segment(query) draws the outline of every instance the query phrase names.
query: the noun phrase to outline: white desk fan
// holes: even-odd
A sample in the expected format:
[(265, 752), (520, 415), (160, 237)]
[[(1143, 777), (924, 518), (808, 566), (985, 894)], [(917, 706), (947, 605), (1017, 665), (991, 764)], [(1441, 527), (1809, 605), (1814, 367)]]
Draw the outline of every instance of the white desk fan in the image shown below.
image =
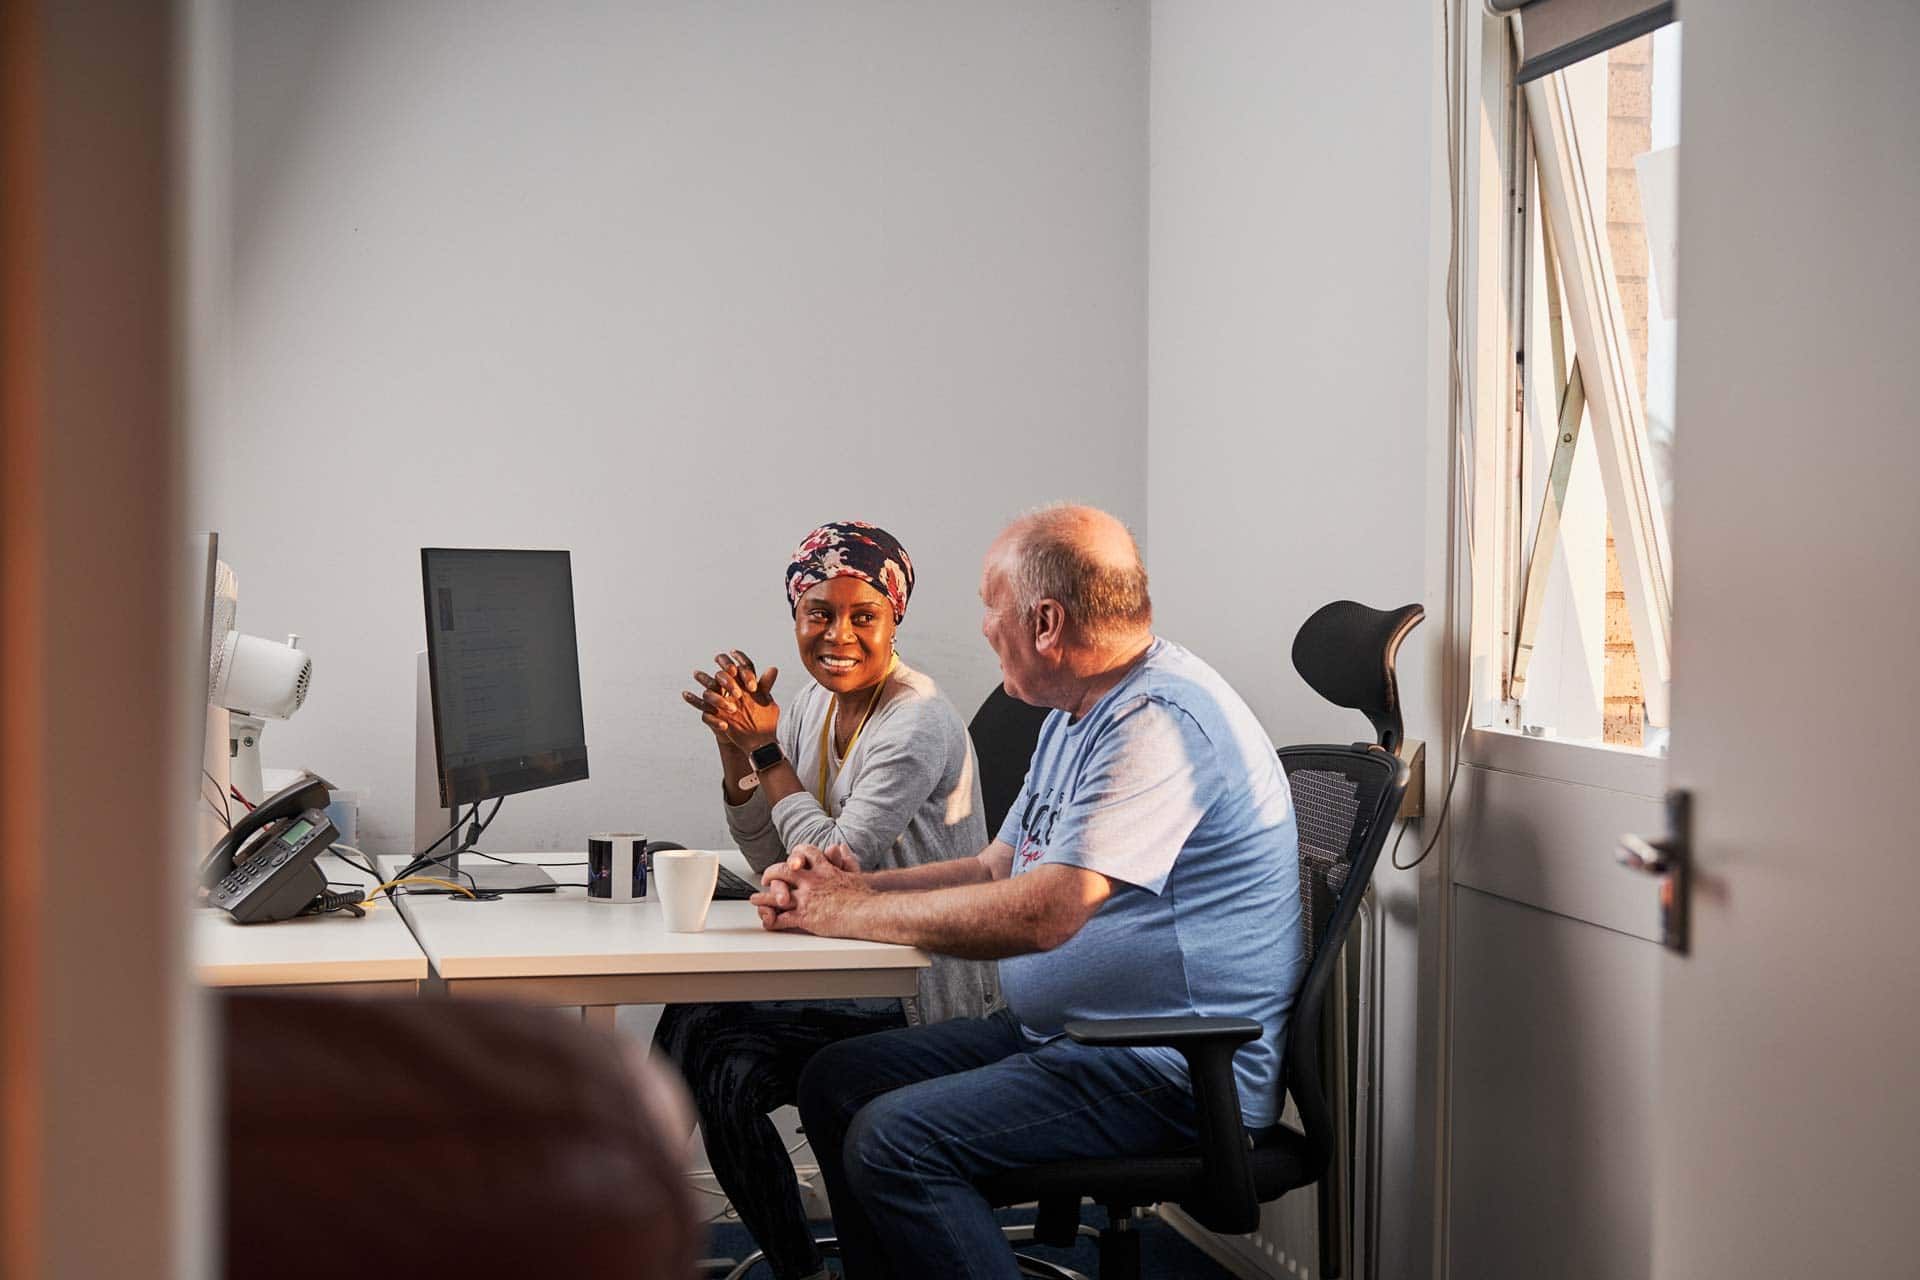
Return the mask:
[(266, 719), (288, 719), (301, 707), (308, 692), (312, 669), (312, 659), (298, 648), (299, 636), (290, 634), (285, 644), (237, 632), (237, 577), (223, 560), (216, 569), (209, 676), (209, 703), (228, 710), (231, 788), (248, 804), (258, 804), (264, 797), (259, 743)]

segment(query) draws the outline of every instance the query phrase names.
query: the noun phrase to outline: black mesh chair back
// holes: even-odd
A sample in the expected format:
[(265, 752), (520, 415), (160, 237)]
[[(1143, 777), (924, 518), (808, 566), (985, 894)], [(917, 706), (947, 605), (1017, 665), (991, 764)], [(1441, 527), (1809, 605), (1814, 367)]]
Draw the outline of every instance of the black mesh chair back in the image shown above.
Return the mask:
[(1334, 1131), (1324, 1076), (1323, 1011), (1336, 962), (1406, 789), (1406, 764), (1379, 747), (1321, 745), (1284, 747), (1278, 752), (1294, 799), (1298, 832), (1303, 949), (1307, 969), (1290, 1015), (1282, 1078), (1282, 1097), (1293, 1096), (1303, 1133), (1267, 1131), (1255, 1137), (1255, 1192), (1262, 1201), (1319, 1179), (1333, 1153)]
[(988, 840), (993, 839), (1025, 780), (1043, 721), (1049, 713), (1047, 708), (1033, 706), (1012, 697), (997, 685), (978, 709), (969, 726), (979, 771)]

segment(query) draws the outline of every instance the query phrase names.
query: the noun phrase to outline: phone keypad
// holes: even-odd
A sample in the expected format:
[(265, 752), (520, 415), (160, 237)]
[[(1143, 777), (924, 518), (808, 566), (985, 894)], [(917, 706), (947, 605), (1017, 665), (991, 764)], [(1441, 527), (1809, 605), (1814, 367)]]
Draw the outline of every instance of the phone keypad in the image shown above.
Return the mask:
[(270, 858), (261, 854), (239, 864), (218, 882), (217, 888), (219, 897), (232, 897), (242, 892), (273, 869), (285, 863), (295, 851), (283, 846)]

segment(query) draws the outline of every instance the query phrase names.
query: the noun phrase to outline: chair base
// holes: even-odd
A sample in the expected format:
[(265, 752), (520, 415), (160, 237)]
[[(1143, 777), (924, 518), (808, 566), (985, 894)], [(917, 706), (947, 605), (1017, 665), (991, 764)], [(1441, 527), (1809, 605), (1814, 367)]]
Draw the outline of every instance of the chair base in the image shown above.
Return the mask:
[[(1015, 1254), (1021, 1275), (1039, 1280), (1089, 1280), (1084, 1274), (1040, 1259)], [(724, 1280), (744, 1280), (750, 1270), (764, 1260), (764, 1252), (755, 1250), (726, 1273)], [(1032, 1240), (1033, 1227), (1016, 1225), (1001, 1228), (1009, 1243), (1027, 1243)], [(824, 1257), (838, 1257), (838, 1246), (836, 1237), (820, 1237), (814, 1242)], [(1099, 1233), (1089, 1226), (1080, 1225), (1077, 1234), (1100, 1240)]]

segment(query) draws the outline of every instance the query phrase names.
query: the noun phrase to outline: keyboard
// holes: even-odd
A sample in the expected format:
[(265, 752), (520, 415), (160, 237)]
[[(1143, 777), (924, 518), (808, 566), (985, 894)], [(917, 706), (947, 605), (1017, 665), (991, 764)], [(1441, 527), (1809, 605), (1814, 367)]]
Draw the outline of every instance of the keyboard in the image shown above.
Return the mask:
[(718, 871), (718, 877), (714, 894), (714, 900), (731, 901), (742, 901), (748, 899), (757, 891), (756, 886), (722, 866)]

